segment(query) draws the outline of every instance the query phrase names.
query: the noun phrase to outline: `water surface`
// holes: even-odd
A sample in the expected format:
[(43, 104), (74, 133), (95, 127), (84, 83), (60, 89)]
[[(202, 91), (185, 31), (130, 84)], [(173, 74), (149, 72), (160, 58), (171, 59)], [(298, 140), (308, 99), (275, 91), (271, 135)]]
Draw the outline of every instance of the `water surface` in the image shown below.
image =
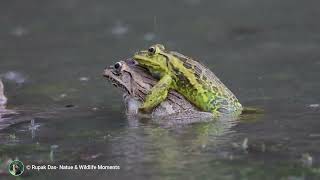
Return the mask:
[[(53, 179), (69, 177), (73, 179), (129, 179), (320, 179), (320, 134), (319, 130), (320, 106), (319, 85), (320, 70), (320, 14), (318, 1), (277, 0), (265, 1), (233, 1), (186, 0), (174, 2), (167, 0), (153, 2), (144, 0), (132, 3), (128, 1), (87, 1), (83, 0), (27, 1), (10, 0), (0, 2), (0, 73), (5, 82), (9, 102), (8, 107), (19, 111), (20, 115), (11, 119), (15, 124), (0, 131), (0, 160), (4, 160), (18, 158), (27, 164), (94, 164), (119, 165), (122, 169), (110, 171), (72, 171), (68, 170), (52, 171), (27, 171), (24, 179)], [(203, 62), (233, 91), (244, 105), (258, 107), (265, 110), (265, 114), (257, 117), (244, 117), (234, 126), (225, 126), (213, 123), (204, 123), (181, 127), (162, 127), (152, 123), (142, 122), (132, 125), (125, 116), (121, 92), (105, 80), (101, 75), (105, 66), (132, 55), (136, 51), (154, 43), (164, 43), (168, 48), (176, 50)], [(1, 178), (11, 178), (4, 174)], [(30, 127), (32, 118), (35, 123)]]

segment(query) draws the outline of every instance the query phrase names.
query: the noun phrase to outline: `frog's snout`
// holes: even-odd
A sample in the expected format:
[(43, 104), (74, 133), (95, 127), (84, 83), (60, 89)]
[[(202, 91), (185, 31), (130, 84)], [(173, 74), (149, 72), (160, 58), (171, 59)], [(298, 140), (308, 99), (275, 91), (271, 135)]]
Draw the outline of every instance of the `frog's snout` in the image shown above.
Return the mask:
[(104, 77), (108, 77), (108, 75), (111, 69), (111, 66), (106, 66), (102, 74)]

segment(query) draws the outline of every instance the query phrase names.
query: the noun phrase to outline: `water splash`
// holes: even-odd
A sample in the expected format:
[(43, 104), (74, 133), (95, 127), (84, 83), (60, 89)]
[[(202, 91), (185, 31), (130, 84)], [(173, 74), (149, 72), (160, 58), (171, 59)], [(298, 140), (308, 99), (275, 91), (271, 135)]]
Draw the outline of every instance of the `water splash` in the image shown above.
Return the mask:
[(50, 147), (50, 151), (49, 155), (50, 161), (54, 161), (54, 151), (60, 146), (56, 145), (51, 145)]
[(33, 118), (30, 122), (29, 130), (31, 131), (32, 139), (34, 139), (36, 135), (36, 129), (37, 131), (40, 126), (39, 124), (36, 124), (34, 119)]
[(18, 84), (20, 84), (25, 83), (27, 79), (25, 75), (19, 72), (15, 71), (9, 71), (5, 73), (0, 75), (0, 77), (9, 81), (12, 81)]

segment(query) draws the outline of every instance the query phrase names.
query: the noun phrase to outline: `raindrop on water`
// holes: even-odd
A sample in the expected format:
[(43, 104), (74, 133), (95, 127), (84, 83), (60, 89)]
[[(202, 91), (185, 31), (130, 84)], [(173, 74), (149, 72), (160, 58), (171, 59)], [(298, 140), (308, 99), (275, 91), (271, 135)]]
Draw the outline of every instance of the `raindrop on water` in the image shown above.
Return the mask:
[(28, 31), (26, 28), (22, 27), (18, 27), (14, 28), (11, 32), (11, 34), (17, 37), (20, 37), (25, 35), (29, 32)]
[(29, 130), (31, 131), (32, 139), (34, 139), (36, 135), (35, 133), (36, 131), (40, 126), (39, 124), (36, 124), (34, 119), (33, 118), (30, 122)]
[(309, 107), (313, 108), (317, 108), (320, 107), (320, 104), (310, 104)]
[(82, 81), (89, 81), (91, 79), (88, 77), (80, 77), (79, 80)]

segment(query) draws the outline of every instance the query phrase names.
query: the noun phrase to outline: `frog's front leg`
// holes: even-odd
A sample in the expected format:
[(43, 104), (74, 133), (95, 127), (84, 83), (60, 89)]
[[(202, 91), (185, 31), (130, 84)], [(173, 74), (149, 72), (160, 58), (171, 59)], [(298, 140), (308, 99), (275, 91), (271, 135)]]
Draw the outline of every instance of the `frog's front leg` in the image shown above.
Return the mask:
[(165, 100), (168, 94), (168, 91), (170, 87), (172, 82), (172, 78), (168, 75), (164, 75), (159, 81), (150, 91), (145, 100), (145, 101), (139, 109), (139, 112), (145, 113), (149, 113), (158, 105)]

